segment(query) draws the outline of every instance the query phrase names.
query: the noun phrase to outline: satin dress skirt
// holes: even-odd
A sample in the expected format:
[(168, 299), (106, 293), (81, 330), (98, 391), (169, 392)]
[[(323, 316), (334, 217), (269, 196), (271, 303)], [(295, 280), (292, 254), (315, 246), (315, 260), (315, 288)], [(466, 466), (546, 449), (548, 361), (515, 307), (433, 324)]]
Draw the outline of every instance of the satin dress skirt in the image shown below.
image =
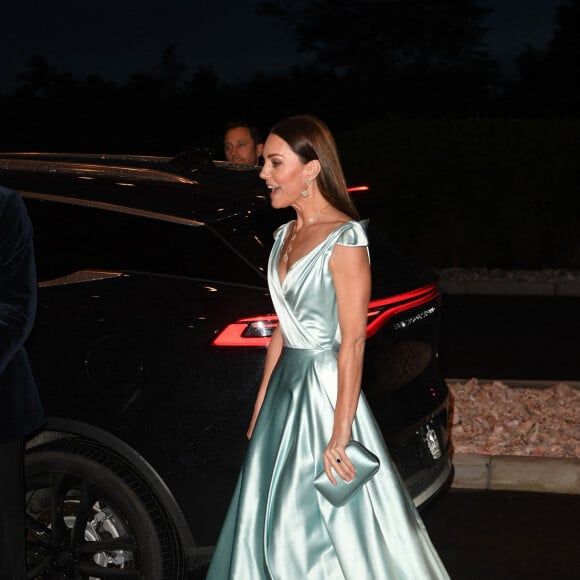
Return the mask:
[(377, 455), (381, 463), (379, 471), (344, 507), (334, 507), (315, 490), (313, 480), (323, 467), (322, 455), (332, 432), (337, 373), (336, 351), (330, 349), (285, 348), (273, 373), (207, 576), (208, 580), (312, 579), (387, 580), (432, 580), (449, 578), (388, 454), (381, 434), (362, 394), (353, 426), (353, 437)]

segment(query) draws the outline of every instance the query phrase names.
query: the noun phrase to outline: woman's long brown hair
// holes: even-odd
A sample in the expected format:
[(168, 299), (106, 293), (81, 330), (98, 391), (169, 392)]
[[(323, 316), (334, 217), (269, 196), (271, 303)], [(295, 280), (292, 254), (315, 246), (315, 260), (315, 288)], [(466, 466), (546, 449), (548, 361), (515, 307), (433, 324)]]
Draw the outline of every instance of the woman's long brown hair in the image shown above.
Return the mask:
[(299, 115), (285, 118), (274, 125), (270, 132), (282, 138), (300, 158), (304, 164), (317, 159), (320, 163), (321, 169), (317, 179), (320, 191), (325, 199), (336, 208), (355, 220), (359, 220), (359, 215), (348, 193), (345, 179), (340, 162), (334, 137), (326, 125), (316, 117), (309, 115)]

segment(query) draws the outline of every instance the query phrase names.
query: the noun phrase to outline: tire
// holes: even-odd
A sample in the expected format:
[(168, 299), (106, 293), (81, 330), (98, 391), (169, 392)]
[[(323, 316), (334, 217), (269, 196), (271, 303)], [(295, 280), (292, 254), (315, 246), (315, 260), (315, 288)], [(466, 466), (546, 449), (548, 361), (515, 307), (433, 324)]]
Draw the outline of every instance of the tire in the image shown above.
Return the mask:
[(30, 449), (26, 456), (26, 494), (28, 578), (39, 580), (126, 578), (146, 580), (175, 580), (184, 576), (180, 546), (171, 524), (152, 492), (131, 466), (121, 457), (88, 441), (73, 439), (67, 439)]

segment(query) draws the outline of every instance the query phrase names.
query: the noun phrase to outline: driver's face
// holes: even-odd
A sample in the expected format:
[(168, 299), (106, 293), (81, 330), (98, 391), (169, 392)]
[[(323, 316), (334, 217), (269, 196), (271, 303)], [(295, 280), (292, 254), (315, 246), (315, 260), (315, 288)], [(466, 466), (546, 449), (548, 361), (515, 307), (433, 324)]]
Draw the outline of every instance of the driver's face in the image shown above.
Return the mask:
[(262, 145), (256, 145), (251, 136), (249, 129), (245, 127), (237, 127), (228, 130), (225, 135), (224, 140), (224, 149), (226, 160), (230, 162), (248, 165), (257, 165), (259, 157), (261, 154)]

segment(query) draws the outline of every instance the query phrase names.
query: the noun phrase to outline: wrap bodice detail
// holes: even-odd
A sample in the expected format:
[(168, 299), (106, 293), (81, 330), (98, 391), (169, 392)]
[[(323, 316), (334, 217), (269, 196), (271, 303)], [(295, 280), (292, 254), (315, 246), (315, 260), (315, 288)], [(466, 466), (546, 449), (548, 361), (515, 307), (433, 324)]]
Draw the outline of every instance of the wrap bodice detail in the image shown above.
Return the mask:
[(275, 242), (270, 257), (268, 268), (269, 287), (273, 303), (280, 321), (285, 347), (307, 349), (337, 349), (341, 338), (338, 320), (336, 294), (330, 267), (330, 259), (336, 245), (351, 246), (367, 246), (368, 242), (363, 224), (355, 221), (349, 221), (343, 223), (332, 231), (325, 240), (299, 259), (289, 268), (283, 282), (280, 278), (278, 266), (284, 241), (293, 222), (289, 222), (277, 229), (274, 235)]

